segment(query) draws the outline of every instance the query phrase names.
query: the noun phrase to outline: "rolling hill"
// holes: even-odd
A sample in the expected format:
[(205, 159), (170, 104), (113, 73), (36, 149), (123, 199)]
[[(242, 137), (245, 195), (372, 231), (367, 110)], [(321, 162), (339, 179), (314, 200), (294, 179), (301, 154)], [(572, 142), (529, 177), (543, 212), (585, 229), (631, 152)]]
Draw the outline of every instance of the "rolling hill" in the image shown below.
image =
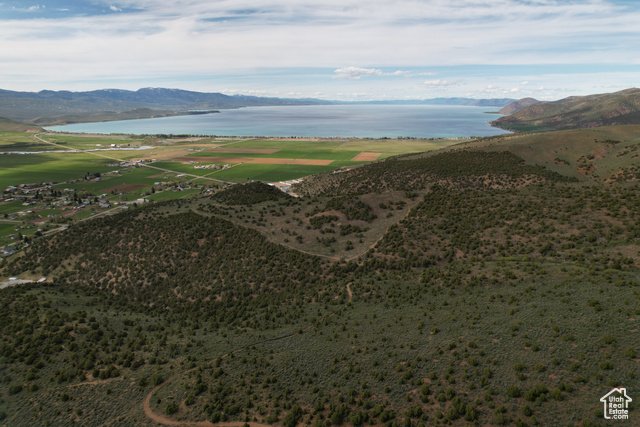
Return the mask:
[(629, 181), (634, 181), (640, 178), (640, 125), (622, 125), (620, 126), (604, 126), (595, 128), (566, 130), (549, 132), (519, 133), (486, 138), (476, 141), (451, 147), (446, 150), (466, 148), (472, 150), (495, 151), (508, 151), (524, 159), (530, 164), (535, 164), (565, 176), (588, 182)]
[(318, 175), (297, 187), (305, 197), (282, 197), (267, 185), (251, 183), (192, 198), (151, 204), (117, 215), (76, 224), (52, 236), (37, 240), (22, 254), (0, 264), (2, 276), (49, 277), (49, 283), (18, 286), (0, 291), (0, 420), (10, 425), (69, 424), (168, 425), (221, 423), (321, 427), (345, 425), (594, 425), (603, 419), (599, 398), (614, 386), (625, 385), (630, 395), (637, 395), (638, 327), (640, 280), (640, 212), (636, 207), (640, 189), (631, 182), (581, 182), (568, 170), (544, 168), (546, 151), (571, 149), (571, 155), (587, 157), (595, 146), (619, 150), (603, 159), (627, 158), (636, 165), (636, 127), (614, 127), (484, 139), (437, 153), (416, 154), (382, 160), (346, 172)]
[(6, 118), (0, 117), (0, 131), (19, 132), (35, 132), (43, 130), (36, 125), (17, 122)]
[[(219, 93), (209, 93), (163, 88), (143, 88), (136, 91), (109, 89), (81, 92), (43, 90), (39, 92), (19, 92), (0, 89), (0, 117), (6, 117), (12, 120), (43, 125), (147, 118), (183, 114), (189, 111), (200, 111), (258, 106), (301, 105), (314, 105), (335, 104), (341, 102), (307, 98), (299, 99), (273, 98), (238, 95), (229, 96)], [(514, 99), (439, 98), (430, 100), (408, 101), (385, 101), (380, 103), (404, 103), (491, 106), (504, 106)]]
[(587, 128), (611, 125), (640, 124), (640, 89), (633, 88), (613, 93), (569, 97), (558, 101), (534, 104), (520, 110), (508, 116), (500, 118), (492, 122), (493, 126), (512, 131), (540, 131)]
[[(438, 151), (401, 155), (308, 177), (292, 188), (296, 198), (262, 182), (248, 182), (174, 200), (138, 205), (117, 214), (72, 222), (47, 236), (32, 235), (23, 252), (0, 260), (0, 276), (47, 280), (0, 290), (0, 425), (153, 425), (306, 426), (547, 425), (599, 426), (604, 420), (600, 398), (614, 387), (625, 386), (630, 396), (638, 396), (640, 308), (640, 123), (498, 136), (453, 145)], [(637, 92), (631, 91), (527, 106), (511, 117), (534, 117), (534, 112), (566, 113), (559, 121), (569, 126), (576, 117), (614, 109), (630, 120)], [(103, 97), (114, 105), (157, 104), (166, 95), (176, 108), (214, 100), (188, 92), (101, 93), (97, 94), (43, 93), (35, 100), (66, 107)], [(7, 119), (0, 126), (24, 126)], [(637, 421), (637, 406), (631, 407), (631, 419)], [(6, 225), (14, 229), (19, 221), (9, 219)]]
[(253, 106), (324, 104), (328, 102), (312, 99), (292, 99), (266, 98), (238, 95), (230, 96), (219, 93), (205, 93), (175, 89), (153, 88), (143, 88), (136, 91), (110, 89), (82, 92), (61, 91), (19, 92), (0, 89), (0, 115), (10, 119), (26, 122), (37, 121), (41, 124), (46, 124), (73, 121), (95, 121), (102, 118), (98, 114), (104, 115), (103, 120), (113, 120), (114, 115), (130, 112), (127, 118), (141, 118), (180, 113), (185, 113), (190, 110), (204, 110)]
[(542, 103), (542, 101), (539, 101), (533, 98), (522, 98), (507, 105), (500, 110), (499, 111), (500, 114), (510, 115), (525, 108), (530, 106), (535, 105)]

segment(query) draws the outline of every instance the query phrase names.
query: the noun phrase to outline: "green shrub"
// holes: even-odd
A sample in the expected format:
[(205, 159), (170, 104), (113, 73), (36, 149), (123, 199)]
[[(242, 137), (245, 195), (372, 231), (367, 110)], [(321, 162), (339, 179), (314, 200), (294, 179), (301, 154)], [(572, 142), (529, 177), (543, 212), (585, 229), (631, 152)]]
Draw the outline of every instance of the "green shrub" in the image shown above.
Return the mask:
[(165, 412), (167, 415), (171, 415), (179, 411), (179, 405), (175, 402), (171, 402), (166, 406), (165, 411)]
[(8, 391), (9, 395), (14, 395), (19, 393), (23, 390), (22, 385), (18, 384), (15, 384), (10, 386)]
[(531, 401), (536, 401), (537, 398), (546, 394), (549, 392), (547, 387), (543, 384), (538, 384), (532, 389), (526, 392), (525, 395), (526, 400)]
[(519, 387), (517, 386), (512, 386), (507, 389), (507, 394), (508, 396), (513, 398), (517, 398), (521, 396), (521, 391)]

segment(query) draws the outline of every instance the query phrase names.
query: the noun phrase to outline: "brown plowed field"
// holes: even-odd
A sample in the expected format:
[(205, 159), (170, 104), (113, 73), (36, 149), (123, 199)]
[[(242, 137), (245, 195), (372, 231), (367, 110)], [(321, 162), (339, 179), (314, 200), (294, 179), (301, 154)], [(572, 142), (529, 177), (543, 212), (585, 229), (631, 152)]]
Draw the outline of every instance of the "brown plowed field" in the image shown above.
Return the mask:
[(297, 165), (322, 165), (320, 166), (328, 165), (333, 162), (333, 160), (311, 159), (296, 159), (292, 161), (288, 164)]
[(382, 153), (368, 152), (362, 152), (356, 156), (351, 160), (354, 161), (372, 161), (377, 160), (377, 159), (381, 154)]

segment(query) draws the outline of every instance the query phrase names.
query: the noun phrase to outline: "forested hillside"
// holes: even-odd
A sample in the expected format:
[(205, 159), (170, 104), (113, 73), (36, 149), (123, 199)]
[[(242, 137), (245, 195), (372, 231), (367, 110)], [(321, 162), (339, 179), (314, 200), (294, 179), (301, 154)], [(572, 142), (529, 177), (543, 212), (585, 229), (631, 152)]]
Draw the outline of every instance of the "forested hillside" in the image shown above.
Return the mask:
[(313, 176), (294, 186), (294, 190), (304, 195), (337, 194), (345, 194), (379, 192), (394, 190), (403, 190), (407, 191), (423, 189), (434, 183), (452, 185), (467, 189), (477, 186), (488, 187), (492, 184), (510, 186), (517, 186), (530, 179), (560, 181), (569, 181), (573, 179), (549, 171), (539, 165), (526, 165), (524, 160), (507, 151), (482, 152), (474, 151), (455, 150), (450, 152), (422, 155), (424, 154), (398, 156), (340, 173), (332, 172)]

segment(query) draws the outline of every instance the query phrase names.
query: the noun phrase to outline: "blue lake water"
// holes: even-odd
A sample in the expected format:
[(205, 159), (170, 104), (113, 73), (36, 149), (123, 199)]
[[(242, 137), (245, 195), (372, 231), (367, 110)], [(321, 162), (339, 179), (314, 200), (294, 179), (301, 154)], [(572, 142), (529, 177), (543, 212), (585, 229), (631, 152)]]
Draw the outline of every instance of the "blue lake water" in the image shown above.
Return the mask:
[(47, 128), (54, 131), (108, 134), (112, 133), (135, 134), (183, 134), (229, 136), (334, 137), (388, 138), (405, 137), (428, 138), (482, 136), (490, 136), (507, 133), (486, 123), (499, 117), (494, 114), (485, 114), (489, 111), (497, 111), (498, 107), (453, 106), (447, 105), (354, 105), (275, 106), (269, 107), (252, 107), (229, 110), (223, 110), (219, 113), (109, 122), (74, 124)]

